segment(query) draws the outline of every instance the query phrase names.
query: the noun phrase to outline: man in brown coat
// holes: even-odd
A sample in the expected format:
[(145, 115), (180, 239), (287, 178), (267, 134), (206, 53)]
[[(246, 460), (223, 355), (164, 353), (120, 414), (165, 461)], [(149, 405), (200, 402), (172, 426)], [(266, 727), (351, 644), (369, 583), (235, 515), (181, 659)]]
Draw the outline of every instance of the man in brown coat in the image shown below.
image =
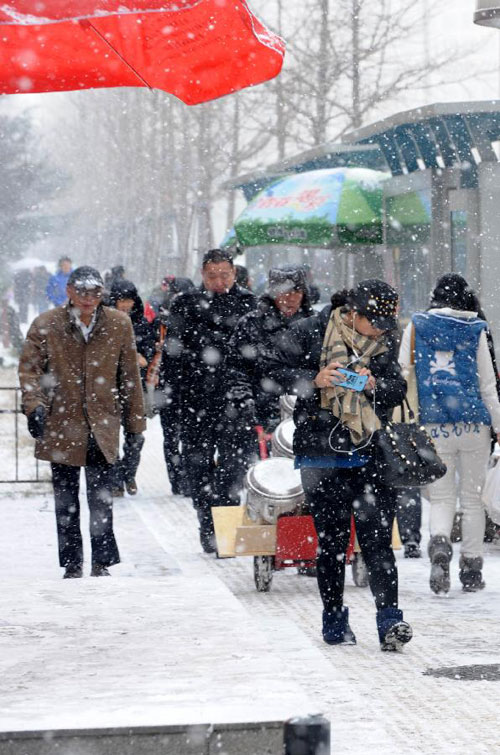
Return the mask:
[(111, 469), (118, 456), (120, 422), (122, 417), (126, 432), (140, 435), (145, 429), (143, 397), (131, 320), (126, 314), (102, 305), (103, 280), (97, 270), (87, 266), (78, 268), (71, 273), (67, 287), (68, 303), (40, 315), (34, 320), (28, 332), (20, 360), (19, 373), (24, 408), (30, 433), (36, 440), (35, 457), (51, 462), (54, 490), (60, 565), (65, 567), (65, 578), (82, 577), (83, 553), (79, 516), (79, 488), (80, 468), (85, 467), (90, 521), (92, 560), (91, 576), (109, 576), (108, 567), (120, 561), (113, 529), (111, 487), (112, 481)]

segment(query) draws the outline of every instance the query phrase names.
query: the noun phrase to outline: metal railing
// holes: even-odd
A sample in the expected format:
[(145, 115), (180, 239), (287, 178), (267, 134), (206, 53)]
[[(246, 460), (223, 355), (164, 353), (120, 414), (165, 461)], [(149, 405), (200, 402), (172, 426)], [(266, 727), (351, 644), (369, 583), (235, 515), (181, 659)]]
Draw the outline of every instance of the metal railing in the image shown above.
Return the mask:
[(0, 415), (12, 415), (14, 422), (13, 434), (15, 474), (13, 479), (3, 479), (1, 476), (2, 472), (0, 466), (0, 484), (15, 483), (45, 483), (50, 482), (50, 477), (40, 477), (40, 465), (38, 459), (34, 459), (35, 472), (34, 477), (30, 477), (20, 476), (19, 469), (20, 440), (19, 427), (19, 417), (22, 413), (19, 396), (21, 388), (13, 386), (9, 387), (0, 386), (0, 392), (10, 392), (14, 394), (13, 406), (6, 408), (3, 407), (3, 400), (0, 409)]

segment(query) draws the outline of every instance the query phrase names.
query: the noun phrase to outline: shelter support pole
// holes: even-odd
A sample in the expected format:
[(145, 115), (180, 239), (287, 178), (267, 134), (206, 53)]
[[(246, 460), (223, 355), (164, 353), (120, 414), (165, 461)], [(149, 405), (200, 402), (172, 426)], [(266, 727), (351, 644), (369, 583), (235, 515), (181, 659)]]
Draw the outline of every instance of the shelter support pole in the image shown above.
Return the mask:
[(432, 285), (441, 275), (452, 270), (450, 224), (450, 214), (448, 200), (449, 175), (447, 177), (448, 170), (433, 170), (431, 202), (432, 208), (431, 238), (432, 248), (430, 267)]
[(483, 162), (478, 167), (479, 195), (479, 214), (480, 232), (479, 236), (480, 256), (480, 292), (481, 301), (492, 330), (495, 339), (498, 344), (500, 337), (500, 185), (500, 164), (491, 162)]

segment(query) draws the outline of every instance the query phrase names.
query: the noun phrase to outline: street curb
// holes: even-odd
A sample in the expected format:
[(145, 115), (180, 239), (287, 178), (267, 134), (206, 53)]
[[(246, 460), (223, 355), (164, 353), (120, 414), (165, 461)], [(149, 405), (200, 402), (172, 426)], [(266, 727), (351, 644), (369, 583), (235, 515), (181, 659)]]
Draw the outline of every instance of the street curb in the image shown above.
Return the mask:
[(22, 731), (0, 732), (0, 755), (72, 755), (76, 752), (80, 755), (156, 755), (160, 752), (164, 755), (257, 755), (282, 755), (284, 721), (268, 721), (247, 723), (156, 726)]

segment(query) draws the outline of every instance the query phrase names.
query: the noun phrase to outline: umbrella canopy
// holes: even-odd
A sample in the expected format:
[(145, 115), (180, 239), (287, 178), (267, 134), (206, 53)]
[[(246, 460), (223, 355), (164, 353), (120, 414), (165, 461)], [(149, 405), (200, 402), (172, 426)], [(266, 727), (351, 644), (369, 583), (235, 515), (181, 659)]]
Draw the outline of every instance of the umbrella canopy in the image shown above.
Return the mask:
[(397, 229), (403, 227), (419, 225), (420, 226), (425, 226), (430, 224), (432, 211), (431, 206), (430, 194), (424, 190), (418, 190), (405, 193), (392, 197), (388, 200), (386, 209), (389, 227)]
[(362, 168), (336, 168), (306, 172), (281, 178), (258, 194), (249, 204), (233, 225), (240, 245), (248, 247), (272, 244), (282, 244), (302, 246), (331, 247), (346, 243), (382, 243), (382, 209), (383, 183), (391, 174)]
[(272, 78), (281, 70), (284, 53), (284, 42), (268, 30), (248, 8), (246, 0), (102, 0), (4, 0), (0, 5), (0, 93), (64, 91), (101, 87), (140, 86), (163, 89), (190, 105), (210, 100)]

